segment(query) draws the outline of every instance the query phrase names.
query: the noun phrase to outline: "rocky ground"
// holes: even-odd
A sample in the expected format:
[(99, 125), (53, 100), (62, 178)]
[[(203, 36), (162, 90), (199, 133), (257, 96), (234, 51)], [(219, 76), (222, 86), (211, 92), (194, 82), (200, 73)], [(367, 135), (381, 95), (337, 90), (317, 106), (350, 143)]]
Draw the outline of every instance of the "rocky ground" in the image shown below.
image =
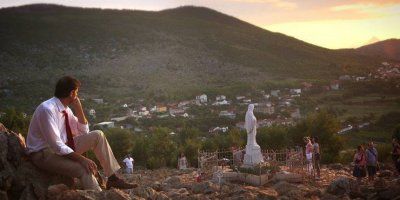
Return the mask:
[(144, 170), (135, 170), (133, 174), (125, 174), (121, 175), (128, 181), (139, 183), (138, 188), (127, 190), (112, 189), (99, 192), (80, 190), (79, 184), (72, 184), (62, 177), (47, 174), (37, 169), (27, 160), (21, 147), (18, 135), (11, 132), (4, 132), (0, 132), (0, 200), (7, 199), (33, 199), (77, 200), (106, 199), (126, 200), (131, 199), (149, 199), (153, 200), (172, 199), (400, 199), (400, 178), (394, 174), (390, 166), (383, 166), (376, 180), (371, 183), (364, 182), (360, 185), (351, 177), (351, 167), (338, 164), (323, 166), (320, 180), (314, 180), (306, 178), (299, 180), (295, 180), (273, 179), (263, 186), (252, 186), (237, 182), (230, 182), (224, 181), (220, 184), (212, 180), (203, 180), (197, 183), (196, 178), (197, 173), (195, 169), (190, 169), (183, 171), (172, 169)]

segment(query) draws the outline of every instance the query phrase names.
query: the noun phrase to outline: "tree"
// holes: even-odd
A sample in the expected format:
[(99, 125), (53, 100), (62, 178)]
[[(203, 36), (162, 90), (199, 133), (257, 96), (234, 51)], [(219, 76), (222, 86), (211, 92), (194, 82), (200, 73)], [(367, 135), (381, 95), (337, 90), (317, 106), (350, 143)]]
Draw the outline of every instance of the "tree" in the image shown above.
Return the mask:
[(128, 154), (132, 153), (134, 143), (134, 139), (133, 134), (132, 132), (121, 129), (115, 129), (117, 128), (113, 129), (109, 129), (105, 131), (106, 136), (115, 156), (118, 160), (120, 160)]
[[(337, 162), (339, 153), (343, 146), (342, 140), (338, 137), (337, 132), (340, 128), (340, 123), (334, 115), (330, 114), (326, 111), (323, 110), (316, 113), (310, 115), (302, 122), (298, 126), (294, 128), (296, 130), (291, 132), (291, 136), (296, 144), (305, 143), (300, 141), (299, 135), (304, 136), (317, 136), (319, 139), (319, 143), (321, 147), (321, 155), (322, 162)], [(300, 133), (297, 131), (301, 131)]]
[(24, 136), (26, 136), (28, 131), (29, 126), (30, 118), (26, 116), (24, 118), (24, 114), (23, 113), (16, 110), (14, 109), (16, 108), (9, 108), (11, 109), (6, 109), (4, 114), (0, 116), (0, 121), (7, 129), (20, 133)]
[(279, 149), (283, 149), (288, 147), (290, 143), (290, 140), (288, 136), (288, 131), (285, 127), (279, 126), (275, 126), (271, 127), (258, 129), (257, 139), (257, 143), (259, 144), (262, 149), (275, 149), (273, 150)]

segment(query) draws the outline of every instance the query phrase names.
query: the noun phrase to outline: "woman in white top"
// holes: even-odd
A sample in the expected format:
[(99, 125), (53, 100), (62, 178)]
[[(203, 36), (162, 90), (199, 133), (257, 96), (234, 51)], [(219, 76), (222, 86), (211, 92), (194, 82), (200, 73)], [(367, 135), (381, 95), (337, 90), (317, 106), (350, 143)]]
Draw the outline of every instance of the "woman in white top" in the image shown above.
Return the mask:
[(188, 166), (186, 165), (188, 165), (187, 160), (184, 154), (182, 153), (181, 152), (181, 156), (178, 160), (178, 168), (179, 170), (183, 170), (187, 169)]
[(307, 137), (304, 139), (306, 143), (306, 149), (305, 153), (306, 153), (307, 166), (307, 170), (310, 174), (311, 173), (313, 168), (312, 164), (313, 152), (313, 146), (309, 137)]

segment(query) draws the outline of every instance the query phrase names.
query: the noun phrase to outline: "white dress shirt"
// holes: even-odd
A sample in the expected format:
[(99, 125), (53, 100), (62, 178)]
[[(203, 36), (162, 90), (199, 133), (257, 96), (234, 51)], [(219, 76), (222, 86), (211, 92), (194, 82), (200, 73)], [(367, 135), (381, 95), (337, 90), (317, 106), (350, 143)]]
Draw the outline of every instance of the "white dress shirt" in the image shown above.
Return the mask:
[(54, 97), (40, 104), (35, 111), (31, 120), (28, 133), (27, 139), (27, 143), (28, 153), (36, 152), (48, 147), (50, 147), (53, 151), (59, 155), (66, 155), (74, 152), (71, 148), (66, 145), (67, 140), (67, 136), (65, 122), (65, 117), (63, 113), (64, 109), (68, 114), (68, 118), (71, 131), (74, 137), (81, 134), (85, 134), (89, 132), (88, 124), (83, 124), (79, 123), (77, 118), (69, 107), (65, 107), (58, 98)]

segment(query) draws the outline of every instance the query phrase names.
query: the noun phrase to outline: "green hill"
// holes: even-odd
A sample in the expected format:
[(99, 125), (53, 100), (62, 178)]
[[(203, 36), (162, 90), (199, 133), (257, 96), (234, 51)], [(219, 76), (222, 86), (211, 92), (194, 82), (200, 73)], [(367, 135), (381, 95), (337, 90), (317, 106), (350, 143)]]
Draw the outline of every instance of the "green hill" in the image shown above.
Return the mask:
[(367, 55), (379, 57), (383, 59), (390, 59), (400, 61), (400, 39), (390, 39), (382, 41), (360, 47), (354, 50), (358, 53), (363, 55)]
[(143, 11), (77, 8), (43, 4), (37, 4), (18, 7), (0, 9), (0, 71), (1, 107), (16, 104), (34, 104), (52, 95), (55, 80), (66, 74), (73, 75), (81, 79), (84, 85), (82, 92), (86, 97), (99, 95), (114, 98), (133, 96), (175, 97), (182, 95), (192, 95), (202, 91), (261, 84), (268, 80), (299, 79), (332, 79), (341, 74), (363, 71), (374, 66), (381, 61), (347, 51), (325, 49), (279, 33), (270, 32), (235, 18), (207, 8), (189, 6), (155, 12)]

